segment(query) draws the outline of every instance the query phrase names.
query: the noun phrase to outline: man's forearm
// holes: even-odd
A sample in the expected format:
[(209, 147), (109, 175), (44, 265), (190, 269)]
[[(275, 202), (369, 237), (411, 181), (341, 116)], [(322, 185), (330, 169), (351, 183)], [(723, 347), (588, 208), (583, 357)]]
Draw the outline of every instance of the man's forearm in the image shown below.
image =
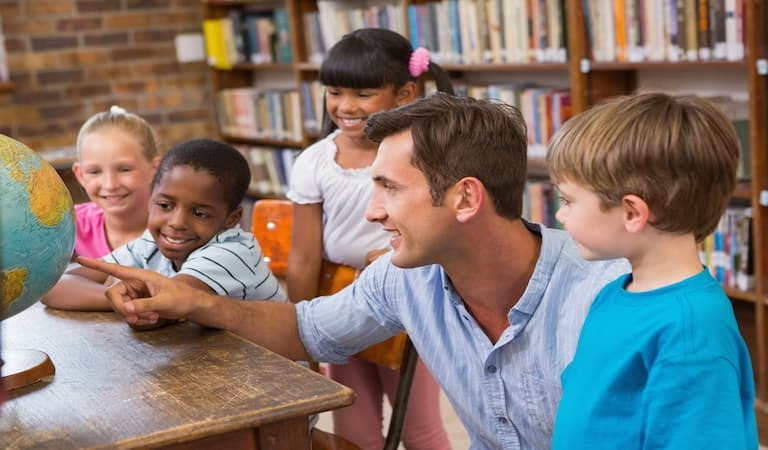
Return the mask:
[(196, 307), (188, 319), (200, 324), (229, 331), (293, 360), (306, 360), (310, 359), (299, 337), (295, 305), (289, 303), (266, 301), (249, 301), (235, 300), (205, 293), (201, 293), (201, 297), (196, 300)]

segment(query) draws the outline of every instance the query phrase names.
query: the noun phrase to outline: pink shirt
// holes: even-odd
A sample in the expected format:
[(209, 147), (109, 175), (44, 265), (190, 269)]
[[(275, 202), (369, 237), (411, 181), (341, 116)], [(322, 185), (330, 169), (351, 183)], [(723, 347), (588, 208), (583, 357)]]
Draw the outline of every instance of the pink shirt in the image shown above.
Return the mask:
[(75, 252), (77, 255), (95, 258), (101, 258), (111, 252), (106, 236), (104, 224), (104, 214), (102, 209), (93, 202), (79, 203), (74, 206), (77, 226), (75, 248)]

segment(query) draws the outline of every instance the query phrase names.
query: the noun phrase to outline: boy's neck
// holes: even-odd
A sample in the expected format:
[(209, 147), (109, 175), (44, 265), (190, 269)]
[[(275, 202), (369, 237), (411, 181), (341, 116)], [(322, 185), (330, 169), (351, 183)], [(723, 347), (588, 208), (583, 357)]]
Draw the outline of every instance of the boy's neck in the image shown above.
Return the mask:
[(661, 232), (657, 232), (652, 236), (648, 236), (648, 241), (640, 245), (641, 249), (634, 255), (628, 257), (632, 267), (632, 282), (626, 287), (626, 291), (641, 292), (656, 289), (679, 282), (700, 273), (703, 269), (694, 236), (690, 234), (683, 235)]

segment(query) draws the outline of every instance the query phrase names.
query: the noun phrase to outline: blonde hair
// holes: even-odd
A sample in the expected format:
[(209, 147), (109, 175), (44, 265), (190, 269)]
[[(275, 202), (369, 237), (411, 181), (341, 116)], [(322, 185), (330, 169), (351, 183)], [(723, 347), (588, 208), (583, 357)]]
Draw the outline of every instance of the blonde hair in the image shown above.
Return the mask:
[(619, 98), (586, 111), (569, 120), (555, 135), (549, 145), (547, 157), (548, 169), (555, 180), (567, 180), (589, 188), (599, 196), (605, 209), (618, 205), (624, 195), (635, 194), (648, 204), (651, 215), (650, 224), (662, 231), (677, 233), (694, 233), (697, 242), (713, 232), (734, 191), (739, 157), (738, 138), (734, 127), (725, 114), (707, 100), (690, 96), (672, 96), (656, 92)]
[(135, 137), (142, 148), (142, 153), (148, 161), (152, 161), (158, 155), (158, 151), (155, 138), (152, 130), (149, 124), (142, 118), (135, 114), (128, 112), (119, 106), (113, 105), (109, 111), (101, 112), (94, 115), (87, 119), (80, 129), (78, 134), (76, 146), (78, 160), (79, 160), (83, 141), (87, 135), (100, 130), (110, 128), (116, 128), (125, 132)]

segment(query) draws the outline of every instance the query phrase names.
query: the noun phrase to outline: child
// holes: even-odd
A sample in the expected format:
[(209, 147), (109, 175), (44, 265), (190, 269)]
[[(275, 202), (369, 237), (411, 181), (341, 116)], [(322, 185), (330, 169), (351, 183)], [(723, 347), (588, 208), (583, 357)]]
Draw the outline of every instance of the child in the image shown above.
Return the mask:
[[(272, 274), (264, 260), (259, 246), (251, 234), (243, 231), (238, 224), (242, 214), (240, 203), (246, 192), (250, 179), (250, 171), (246, 160), (236, 149), (224, 143), (205, 139), (196, 139), (176, 145), (164, 155), (151, 182), (151, 193), (147, 226), (142, 236), (105, 256), (103, 260), (129, 266), (150, 269), (169, 277), (173, 277), (197, 288), (231, 298), (268, 300), (284, 298), (277, 280)], [(106, 276), (98, 272), (76, 265), (68, 270), (43, 301), (46, 305), (61, 309), (84, 310), (111, 310), (104, 296)]]
[(147, 205), (150, 193), (150, 183), (160, 158), (151, 127), (143, 119), (116, 106), (112, 106), (110, 111), (96, 114), (88, 119), (80, 129), (77, 140), (77, 160), (71, 169), (91, 201), (75, 205), (77, 228), (75, 247), (75, 254), (90, 257), (101, 257), (124, 244), (137, 238), (145, 231), (147, 222)]
[(738, 139), (732, 124), (715, 106), (695, 97), (673, 97), (662, 94), (644, 94), (617, 100), (591, 109), (569, 120), (551, 141), (546, 162), (563, 200), (556, 216), (577, 243), (584, 258), (592, 260), (627, 257), (633, 270), (607, 285), (595, 299), (582, 329), (574, 358), (562, 375), (563, 393), (555, 423), (552, 449), (637, 449), (652, 448), (689, 449), (721, 448), (753, 450), (757, 448), (753, 376), (748, 351), (740, 334), (729, 300), (699, 259), (696, 243), (713, 232), (734, 190), (738, 156)]
[[(363, 131), (369, 115), (411, 102), (418, 97), (417, 79), (428, 70), (434, 78), (440, 91), (452, 91), (450, 82), (445, 72), (429, 60), (428, 52), (422, 48), (413, 50), (409, 41), (397, 33), (383, 29), (360, 29), (346, 35), (331, 48), (320, 69), (320, 80), (325, 87), (324, 139), (307, 148), (297, 159), (293, 169), (288, 197), (294, 202), (293, 236), (289, 257), (287, 284), (289, 299), (295, 301), (317, 297), (323, 259), (359, 270), (366, 266), (366, 254), (385, 251), (391, 236), (379, 224), (367, 222), (364, 214), (374, 186), (371, 180), (370, 166), (377, 154), (377, 144), (367, 139)], [(399, 377), (399, 371), (351, 357), (348, 364), (328, 366), (331, 378), (354, 389), (358, 396), (353, 406), (333, 411), (334, 432), (365, 449), (382, 449), (384, 444), (382, 436), (382, 410), (384, 393), (393, 401)], [(403, 441), (406, 448), (446, 450), (451, 447), (439, 416), (439, 387), (420, 361), (415, 373), (403, 431)]]

